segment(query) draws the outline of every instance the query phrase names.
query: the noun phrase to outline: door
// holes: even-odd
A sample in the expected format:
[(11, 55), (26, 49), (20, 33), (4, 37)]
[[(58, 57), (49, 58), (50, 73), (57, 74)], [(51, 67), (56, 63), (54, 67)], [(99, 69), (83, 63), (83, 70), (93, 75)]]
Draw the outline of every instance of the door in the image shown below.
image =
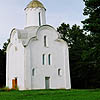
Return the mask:
[(12, 89), (16, 89), (17, 87), (17, 78), (13, 79), (12, 80)]
[(45, 77), (45, 89), (49, 89), (50, 87), (50, 77)]

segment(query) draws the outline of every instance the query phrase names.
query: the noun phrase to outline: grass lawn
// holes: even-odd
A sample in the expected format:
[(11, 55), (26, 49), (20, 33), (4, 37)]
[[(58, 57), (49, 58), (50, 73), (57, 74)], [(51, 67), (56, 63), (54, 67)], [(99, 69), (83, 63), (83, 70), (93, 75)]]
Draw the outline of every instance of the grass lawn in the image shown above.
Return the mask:
[(39, 90), (23, 91), (7, 91), (9, 92), (3, 91), (5, 92), (1, 91), (0, 92), (0, 100), (100, 100), (100, 90), (98, 89), (94, 90), (96, 89), (92, 90)]

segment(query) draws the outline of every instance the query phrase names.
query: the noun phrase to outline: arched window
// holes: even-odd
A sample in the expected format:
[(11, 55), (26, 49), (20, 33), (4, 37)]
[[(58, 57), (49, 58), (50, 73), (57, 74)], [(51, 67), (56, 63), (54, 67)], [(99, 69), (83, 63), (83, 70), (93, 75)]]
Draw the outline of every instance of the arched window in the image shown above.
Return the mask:
[(49, 54), (48, 57), (48, 64), (51, 65), (51, 54)]
[(48, 46), (47, 45), (47, 38), (48, 37), (44, 36), (44, 47)]
[(35, 69), (33, 67), (32, 72), (32, 76), (34, 76), (34, 73)]
[(41, 26), (41, 15), (39, 11), (39, 26)]
[(45, 59), (46, 60), (45, 54), (43, 54), (42, 57), (42, 64), (45, 65), (46, 63)]
[(58, 76), (61, 76), (62, 74), (62, 70), (60, 69), (58, 69)]

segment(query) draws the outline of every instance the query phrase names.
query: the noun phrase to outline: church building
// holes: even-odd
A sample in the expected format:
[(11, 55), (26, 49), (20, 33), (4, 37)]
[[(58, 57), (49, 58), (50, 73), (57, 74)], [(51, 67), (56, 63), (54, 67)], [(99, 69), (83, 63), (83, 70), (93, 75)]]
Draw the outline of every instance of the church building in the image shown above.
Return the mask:
[(10, 42), (7, 48), (7, 54), (6, 73), (6, 86), (10, 88), (14, 88), (18, 87), (20, 91), (21, 90), (42, 89), (70, 89), (71, 87), (70, 76), (69, 59), (69, 55), (68, 46), (66, 42), (60, 38), (59, 33), (51, 26), (46, 24), (46, 18), (45, 16), (46, 10), (43, 4), (37, 0), (32, 0), (27, 6), (25, 9), (26, 17), (26, 25), (24, 29), (15, 29), (17, 28), (12, 29), (10, 36)]

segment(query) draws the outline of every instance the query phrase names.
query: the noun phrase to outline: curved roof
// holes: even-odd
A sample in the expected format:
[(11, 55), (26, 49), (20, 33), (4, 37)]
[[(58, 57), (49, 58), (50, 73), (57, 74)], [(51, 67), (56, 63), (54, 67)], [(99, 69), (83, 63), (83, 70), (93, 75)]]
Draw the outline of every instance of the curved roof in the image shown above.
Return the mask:
[(45, 8), (43, 4), (37, 0), (32, 0), (27, 6), (26, 8), (35, 8), (40, 7), (41, 8)]

